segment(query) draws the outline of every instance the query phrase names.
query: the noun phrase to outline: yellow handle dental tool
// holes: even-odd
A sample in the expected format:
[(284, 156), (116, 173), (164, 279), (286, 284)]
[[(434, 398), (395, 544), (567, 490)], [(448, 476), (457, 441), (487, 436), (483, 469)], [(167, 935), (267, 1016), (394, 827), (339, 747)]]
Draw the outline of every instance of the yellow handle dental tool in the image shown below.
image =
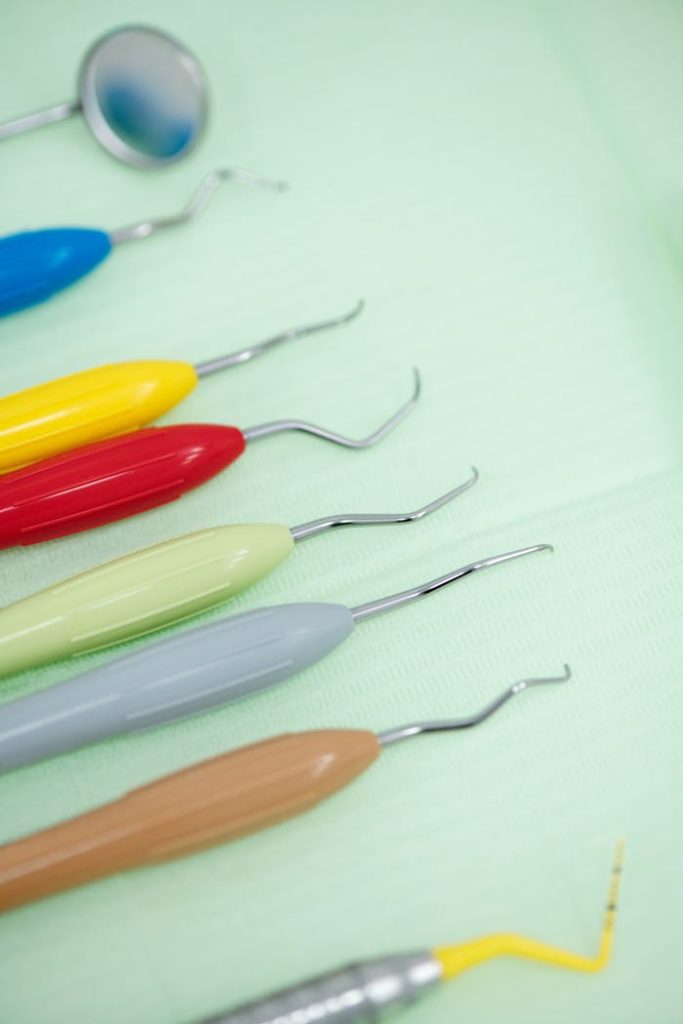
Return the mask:
[(201, 379), (214, 373), (246, 362), (287, 341), (350, 322), (361, 312), (364, 304), (360, 300), (350, 312), (331, 319), (288, 329), (271, 338), (233, 353), (193, 365), (178, 361), (153, 360), (122, 362), (80, 372), (0, 398), (0, 474), (99, 440), (136, 430), (157, 419), (176, 405), (191, 392)]

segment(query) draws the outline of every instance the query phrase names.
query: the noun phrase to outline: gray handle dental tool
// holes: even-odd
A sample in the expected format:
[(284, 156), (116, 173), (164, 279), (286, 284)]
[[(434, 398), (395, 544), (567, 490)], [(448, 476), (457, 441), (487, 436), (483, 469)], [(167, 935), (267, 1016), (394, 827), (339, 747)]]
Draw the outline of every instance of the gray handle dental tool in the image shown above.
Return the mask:
[(220, 620), (156, 642), (46, 690), (0, 706), (0, 770), (6, 771), (107, 738), (171, 722), (237, 700), (281, 683), (329, 654), (350, 635), (357, 623), (408, 604), (489, 567), (552, 548), (546, 544), (538, 544), (477, 560), (411, 589), (353, 607), (330, 603), (299, 603), (262, 608)]

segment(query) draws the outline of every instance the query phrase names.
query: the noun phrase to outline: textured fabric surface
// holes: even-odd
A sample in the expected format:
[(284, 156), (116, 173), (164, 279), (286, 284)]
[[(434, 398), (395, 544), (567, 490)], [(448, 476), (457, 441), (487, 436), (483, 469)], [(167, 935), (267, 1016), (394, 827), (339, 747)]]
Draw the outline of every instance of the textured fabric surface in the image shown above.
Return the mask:
[[(469, 713), (519, 676), (575, 670), (568, 685), (522, 696), (482, 729), (391, 748), (370, 773), (315, 813), (248, 840), (155, 869), (130, 873), (7, 915), (0, 922), (0, 1021), (15, 1023), (180, 1024), (357, 957), (460, 941), (491, 930), (517, 930), (589, 953), (596, 945), (614, 841), (627, 836), (626, 869), (613, 965), (590, 978), (520, 962), (495, 962), (465, 976), (402, 1018), (422, 1024), (575, 1021), (672, 1023), (680, 1018), (681, 814), (683, 483), (680, 396), (683, 355), (683, 137), (681, 123), (683, 7), (663, 0), (362, 3), (87, 0), (3, 0), (0, 43), (3, 117), (70, 97), (80, 56), (98, 33), (125, 20), (160, 24), (201, 54), (212, 83), (213, 108), (207, 141), (191, 159), (158, 175), (125, 168), (100, 151), (78, 119), (1, 144), (2, 231), (65, 223), (110, 227), (177, 209), (207, 169), (232, 162), (291, 180), (291, 192), (276, 195), (225, 185), (200, 224), (121, 249), (88, 280), (49, 304), (0, 323), (3, 393), (107, 360), (139, 357), (208, 358), (302, 321), (334, 315), (365, 295), (368, 309), (357, 322), (206, 382), (166, 420), (253, 423), (293, 414), (362, 435), (408, 394), (414, 363), (425, 378), (421, 406), (396, 434), (372, 451), (354, 454), (299, 435), (263, 440), (233, 469), (174, 506), (83, 536), (2, 555), (3, 600), (9, 602), (80, 569), (175, 534), (227, 521), (299, 522), (331, 512), (412, 508), (481, 468), (481, 483), (457, 503), (423, 524), (351, 531), (308, 541), (284, 566), (233, 604), (234, 611), (288, 600), (364, 601), (508, 547), (550, 540), (556, 551), (491, 571), (407, 609), (366, 624), (329, 659), (273, 692), (150, 734), (114, 741), (0, 778), (0, 838), (7, 840), (88, 808), (175, 767), (276, 732), (329, 725), (385, 728), (411, 719)], [(2, 699), (44, 687), (111, 656), (101, 654), (1, 681)]]

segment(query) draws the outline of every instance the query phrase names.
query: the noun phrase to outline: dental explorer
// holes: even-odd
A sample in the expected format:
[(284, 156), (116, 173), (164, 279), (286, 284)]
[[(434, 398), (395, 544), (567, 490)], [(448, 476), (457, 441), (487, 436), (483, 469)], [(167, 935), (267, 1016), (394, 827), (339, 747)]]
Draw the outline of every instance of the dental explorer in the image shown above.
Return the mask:
[(287, 187), (284, 183), (237, 168), (220, 168), (206, 175), (187, 205), (178, 214), (155, 220), (147, 220), (109, 232), (99, 229), (79, 227), (59, 227), (24, 231), (0, 238), (0, 317), (23, 310), (47, 300), (88, 275), (114, 251), (114, 247), (124, 242), (146, 238), (164, 229), (186, 223), (199, 216), (222, 180), (278, 191)]
[(220, 706), (278, 685), (324, 658), (350, 635), (357, 623), (415, 601), (488, 568), (551, 548), (540, 544), (477, 560), (411, 589), (350, 608), (342, 604), (300, 603), (261, 608), (207, 624), (160, 640), (68, 680), (0, 706), (0, 771), (6, 771), (120, 734), (151, 728)]
[(532, 687), (565, 681), (571, 676), (567, 665), (562, 676), (522, 680), (512, 685), (478, 713), (463, 719), (422, 722), (376, 734), (358, 729), (327, 729), (276, 736), (196, 764), (135, 789), (119, 799), (47, 829), (0, 847), (0, 912), (132, 868), (158, 863), (247, 835), (306, 812), (342, 788), (371, 766), (386, 746), (424, 734), (472, 728), (485, 721), (512, 698)]
[(236, 427), (214, 424), (188, 424), (148, 428), (90, 444), (0, 477), (0, 549), (35, 544), (95, 528), (147, 511), (178, 499), (187, 492), (205, 483), (231, 465), (244, 451), (249, 442), (284, 432), (306, 433), (343, 447), (359, 450), (372, 447), (390, 433), (413, 409), (420, 395), (420, 376), (415, 369), (413, 393), (388, 420), (365, 438), (353, 439), (308, 422), (294, 419), (278, 420), (242, 430)]
[(273, 337), (230, 354), (193, 365), (179, 361), (150, 360), (118, 363), (88, 370), (20, 391), (0, 399), (0, 473), (6, 473), (99, 440), (137, 430), (162, 416), (185, 398), (203, 378), (219, 371), (243, 364), (288, 341), (349, 323), (361, 312), (364, 304), (361, 300), (347, 313), (321, 322), (290, 328)]
[(61, 658), (72, 657), (144, 635), (190, 617), (231, 599), (275, 569), (293, 550), (295, 545), (322, 533), (344, 527), (419, 522), (473, 486), (479, 476), (473, 466), (472, 476), (460, 485), (413, 512), (386, 514), (340, 514), (289, 527), (263, 523), (224, 525), (186, 534), (101, 564), (0, 609), (0, 675), (6, 675)]

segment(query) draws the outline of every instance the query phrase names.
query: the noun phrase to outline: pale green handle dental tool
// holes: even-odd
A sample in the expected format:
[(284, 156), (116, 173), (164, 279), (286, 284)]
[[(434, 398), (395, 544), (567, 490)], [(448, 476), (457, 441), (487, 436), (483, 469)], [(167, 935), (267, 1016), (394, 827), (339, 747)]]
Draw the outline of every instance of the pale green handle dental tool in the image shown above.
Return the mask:
[(470, 479), (414, 512), (391, 514), (347, 514), (320, 519), (291, 528), (276, 524), (249, 524), (220, 526), (187, 534), (100, 565), (0, 609), (0, 675), (6, 675), (59, 659), (71, 657), (144, 635), (190, 617), (225, 602), (264, 577), (289, 555), (295, 543), (322, 532), (344, 526), (409, 522), (422, 519), (471, 487), (479, 476), (474, 468)]

